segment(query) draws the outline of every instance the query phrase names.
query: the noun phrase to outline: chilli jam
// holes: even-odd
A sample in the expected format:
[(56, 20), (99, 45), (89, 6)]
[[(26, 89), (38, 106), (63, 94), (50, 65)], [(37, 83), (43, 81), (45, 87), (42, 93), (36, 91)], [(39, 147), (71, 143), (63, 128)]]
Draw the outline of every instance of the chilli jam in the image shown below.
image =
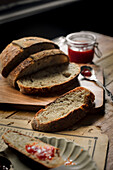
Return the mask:
[(47, 160), (52, 160), (55, 155), (55, 148), (51, 146), (39, 146), (38, 143), (35, 143), (31, 144), (27, 144), (26, 146), (26, 150), (27, 152), (33, 154), (31, 155), (35, 155), (38, 159), (42, 160), (49, 159)]
[(68, 54), (71, 62), (80, 63), (91, 63), (94, 57), (94, 52), (99, 58), (101, 55), (101, 53), (98, 47), (98, 41), (97, 43), (95, 35), (89, 33), (79, 32), (77, 33), (72, 33), (66, 36), (66, 40), (68, 47)]
[(93, 59), (94, 55), (94, 49), (84, 50), (82, 50), (80, 51), (75, 48), (72, 48), (68, 47), (68, 51), (69, 57), (71, 62), (80, 63), (91, 63)]
[(87, 68), (84, 68), (81, 73), (82, 75), (86, 77), (90, 77), (92, 75), (91, 71)]

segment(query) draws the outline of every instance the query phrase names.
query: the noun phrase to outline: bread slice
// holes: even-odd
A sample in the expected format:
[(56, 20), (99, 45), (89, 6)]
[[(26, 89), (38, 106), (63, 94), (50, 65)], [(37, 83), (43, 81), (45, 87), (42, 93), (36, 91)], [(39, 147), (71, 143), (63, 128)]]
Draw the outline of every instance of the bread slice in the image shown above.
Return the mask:
[(60, 157), (60, 150), (57, 148), (51, 145), (45, 143), (40, 140), (23, 134), (15, 131), (6, 131), (8, 132), (4, 133), (2, 137), (5, 143), (12, 148), (13, 148), (30, 158), (35, 161), (49, 168), (54, 168), (59, 166), (63, 164), (64, 164), (64, 160)]
[(50, 50), (45, 50), (34, 54), (29, 56), (29, 57), (22, 62), (11, 72), (10, 73), (7, 78), (8, 81), (10, 85), (15, 87), (16, 84), (16, 80), (21, 78), (22, 77), (26, 75), (29, 75), (38, 71), (39, 70), (43, 69), (43, 68), (51, 66), (69, 62), (69, 57), (60, 50), (58, 49), (52, 49)]
[(80, 67), (77, 64), (73, 63), (66, 64), (68, 63), (60, 65), (50, 67), (39, 71), (39, 72), (32, 74), (28, 76), (23, 76), (25, 77), (18, 80), (17, 79), (17, 83), (19, 88), (22, 93), (31, 94), (43, 94), (41, 93), (47, 94), (52, 93), (56, 91), (60, 91), (69, 86), (73, 83), (74, 83), (75, 79), (77, 79), (77, 77), (80, 71)]
[(10, 72), (21, 62), (31, 54), (44, 50), (50, 49), (59, 48), (55, 43), (47, 39), (36, 37), (25, 37), (20, 39), (12, 41), (2, 52), (0, 55), (0, 70), (1, 74), (5, 77), (7, 77)]
[(46, 108), (44, 109), (39, 110), (36, 114), (31, 124), (33, 129), (36, 130), (47, 132), (47, 131), (51, 132), (56, 131), (60, 131), (65, 129), (73, 125), (79, 120), (84, 117), (91, 107), (95, 97), (93, 93), (87, 89), (83, 87), (78, 87), (66, 93), (58, 98), (53, 102), (46, 106)]

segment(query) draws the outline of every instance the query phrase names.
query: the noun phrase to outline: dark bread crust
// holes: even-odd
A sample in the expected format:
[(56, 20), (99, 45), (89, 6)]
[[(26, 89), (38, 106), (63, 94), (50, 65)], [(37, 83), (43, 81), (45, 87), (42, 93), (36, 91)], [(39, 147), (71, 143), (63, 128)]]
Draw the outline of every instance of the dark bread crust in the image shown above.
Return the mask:
[[(86, 116), (87, 113), (90, 109), (95, 98), (94, 94), (90, 91), (87, 89), (83, 87), (78, 87), (66, 93), (59, 97), (61, 98), (69, 93), (73, 92), (77, 90), (79, 91), (80, 89), (80, 91), (85, 89), (85, 90), (90, 93), (89, 94), (85, 96), (85, 103), (80, 107), (70, 112), (64, 116), (53, 121), (49, 121), (46, 123), (40, 123), (40, 122), (37, 117), (37, 115), (44, 111), (44, 109), (39, 110), (36, 114), (31, 123), (33, 129), (36, 130), (47, 132), (51, 132), (60, 131), (70, 127), (75, 124), (75, 123), (81, 119)], [(47, 107), (53, 103), (55, 103), (57, 99), (55, 101), (46, 106)], [(55, 109), (54, 107), (53, 109)]]
[(32, 95), (36, 95), (36, 94), (40, 96), (40, 95), (42, 96), (44, 96), (42, 95), (47, 96), (51, 94), (49, 93), (54, 94), (55, 92), (59, 92), (67, 88), (73, 84), (74, 83), (76, 83), (78, 75), (76, 75), (76, 76), (71, 79), (72, 80), (65, 81), (65, 82), (61, 84), (57, 84), (53, 86), (45, 87), (38, 88), (32, 87), (26, 87), (28, 88), (23, 87), (20, 85), (19, 84), (17, 80), (18, 85), (21, 90), (22, 93)]
[[(31, 55), (22, 62), (13, 70), (10, 73), (7, 78), (8, 81), (10, 85), (15, 87), (16, 83), (17, 80), (23, 76), (25, 76), (26, 68), (28, 71), (28, 68), (30, 73), (26, 75), (28, 75), (38, 71), (39, 69), (39, 67), (34, 67), (35, 64), (41, 62), (39, 61), (43, 61), (43, 63), (45, 66), (41, 68), (41, 69), (45, 67), (51, 66), (57, 64), (57, 62), (53, 63), (53, 62), (55, 59), (55, 57), (59, 55), (61, 59), (61, 63), (60, 64), (64, 63), (68, 63), (69, 61), (69, 60), (68, 56), (61, 51), (62, 50), (56, 49), (52, 49), (48, 50), (45, 50)], [(31, 66), (34, 70), (35, 68), (35, 71), (32, 71)], [(49, 62), (48, 65), (47, 66), (47, 61), (48, 63)], [(49, 57), (50, 59), (50, 63), (49, 61)], [(60, 61), (59, 59), (58, 63)]]
[[(29, 137), (31, 139), (30, 144), (34, 143), (35, 142), (37, 143), (38, 141), (39, 146), (46, 146), (50, 147), (52, 146), (49, 144), (47, 144), (38, 139), (31, 137), (27, 135), (23, 134), (19, 132), (9, 130), (3, 134), (2, 137), (2, 138), (7, 145), (21, 153), (35, 161), (49, 168), (54, 168), (59, 166), (63, 164), (64, 162), (64, 161), (61, 157), (59, 153), (60, 152), (59, 148), (57, 148), (53, 146), (52, 147), (54, 147), (55, 151), (55, 157), (51, 160), (46, 160), (44, 161), (39, 159), (33, 155), (28, 153), (28, 151), (27, 153), (24, 146), (24, 149), (15, 146), (10, 142), (8, 140), (6, 136), (7, 136), (7, 133), (13, 132), (19, 134), (21, 139), (21, 136)], [(54, 158), (54, 163), (52, 163), (52, 162)], [(29, 141), (26, 142), (29, 144)], [(22, 142), (21, 140), (20, 142)]]
[(36, 37), (27, 37), (17, 40), (13, 41), (4, 49), (0, 55), (0, 70), (1, 74), (5, 77), (7, 77), (10, 72), (21, 62), (31, 54), (44, 50), (48, 49), (52, 49), (56, 48), (57, 49), (59, 48), (54, 42), (47, 39)]
[[(51, 40), (39, 37), (25, 37), (17, 40), (13, 40), (12, 43), (13, 44), (20, 46), (20, 48), (25, 49), (26, 49), (30, 50), (27, 48), (32, 47), (35, 45), (39, 45), (39, 44), (43, 45), (43, 43), (51, 44), (55, 47), (53, 48), (59, 48), (57, 44), (56, 44), (52, 41)], [(37, 46), (36, 47), (37, 49)]]
[(15, 58), (21, 58), (22, 54), (22, 53), (25, 51), (18, 46), (17, 45), (13, 45), (11, 42), (2, 52), (0, 55), (0, 71), (2, 75), (2, 76), (7, 77), (8, 74), (12, 68), (12, 64), (16, 65), (15, 61), (16, 62)]

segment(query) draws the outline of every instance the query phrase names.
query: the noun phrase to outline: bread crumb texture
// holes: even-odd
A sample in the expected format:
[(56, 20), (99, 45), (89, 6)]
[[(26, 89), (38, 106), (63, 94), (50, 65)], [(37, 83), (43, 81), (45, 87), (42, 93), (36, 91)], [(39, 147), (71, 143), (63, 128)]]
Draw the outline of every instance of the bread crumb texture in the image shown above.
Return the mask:
[(44, 69), (39, 72), (35, 73), (20, 79), (19, 82), (21, 84), (24, 86), (29, 87), (33, 87), (37, 88), (53, 86), (57, 84), (61, 84), (67, 81), (76, 76), (77, 73), (78, 75), (79, 69), (80, 68), (75, 65), (77, 64), (71, 63), (69, 64), (64, 64), (61, 66), (62, 65), (51, 67), (49, 67)]
[(88, 94), (89, 96), (89, 91), (86, 91), (85, 89), (83, 90), (77, 90), (67, 94), (68, 95), (65, 95), (59, 98), (54, 102), (49, 105), (48, 106), (48, 107), (38, 114), (37, 117), (40, 123), (47, 123), (47, 122), (56, 120), (58, 118), (62, 118), (66, 115), (74, 110), (75, 110), (80, 107), (85, 103), (85, 99)]

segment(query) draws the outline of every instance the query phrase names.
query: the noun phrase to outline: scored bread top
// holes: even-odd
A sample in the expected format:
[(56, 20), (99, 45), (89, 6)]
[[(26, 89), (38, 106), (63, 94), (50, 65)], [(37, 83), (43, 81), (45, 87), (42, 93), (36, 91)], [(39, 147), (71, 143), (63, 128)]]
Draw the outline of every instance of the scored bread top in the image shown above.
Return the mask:
[(17, 40), (13, 40), (12, 43), (13, 44), (17, 45), (24, 49), (25, 49), (37, 44), (43, 44), (44, 42), (47, 43), (55, 45), (54, 46), (54, 48), (59, 48), (58, 45), (57, 45), (52, 41), (51, 40), (39, 37), (25, 37)]
[(53, 49), (49, 50), (45, 50), (34, 54), (29, 56), (29, 57), (22, 62), (13, 70), (10, 73), (7, 78), (8, 81), (10, 85), (15, 87), (16, 83), (16, 80), (26, 75), (29, 75), (38, 71), (39, 70), (44, 69), (42, 68), (49, 67), (55, 65), (66, 63), (70, 62), (69, 61), (69, 57), (60, 50), (58, 49)]
[(49, 49), (54, 49), (54, 48), (58, 49), (59, 47), (54, 42), (47, 39), (42, 38), (38, 37), (25, 37), (20, 39), (12, 41), (2, 52), (0, 55), (0, 71), (2, 75), (2, 76), (7, 77), (10, 72), (21, 62), (31, 54), (44, 50)]

